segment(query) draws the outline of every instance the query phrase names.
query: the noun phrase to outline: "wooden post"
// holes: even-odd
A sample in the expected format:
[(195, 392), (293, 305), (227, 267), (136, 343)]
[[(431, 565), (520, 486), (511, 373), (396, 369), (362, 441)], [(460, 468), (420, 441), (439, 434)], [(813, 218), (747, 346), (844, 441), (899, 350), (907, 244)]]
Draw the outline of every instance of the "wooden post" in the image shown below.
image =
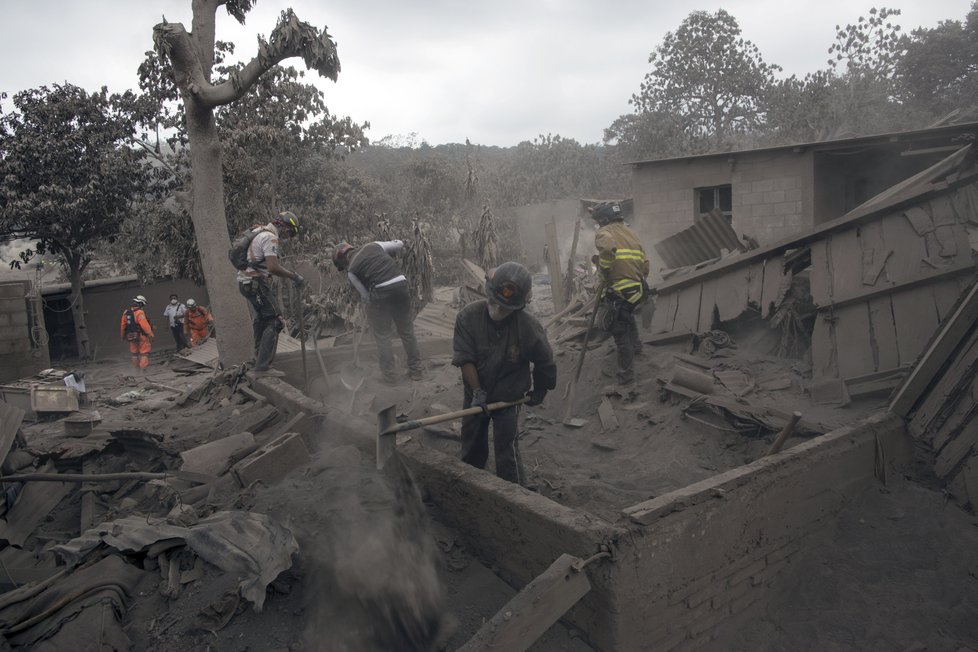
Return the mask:
[(458, 652), (477, 652), (493, 650), (520, 652), (526, 650), (591, 589), (587, 574), (572, 567), (579, 559), (564, 553), (546, 570), (528, 584), (488, 621), (476, 633)]
[(581, 227), (581, 219), (575, 221), (572, 244), (567, 263), (567, 269), (564, 287), (564, 296), (567, 303), (572, 300), (572, 296), (574, 284), (574, 266)]
[(562, 274), (563, 274), (560, 263), (556, 232), (556, 226), (553, 218), (545, 226), (547, 241), (547, 262), (551, 283), (551, 288), (554, 306), (554, 312), (558, 314), (565, 306), (565, 297)]

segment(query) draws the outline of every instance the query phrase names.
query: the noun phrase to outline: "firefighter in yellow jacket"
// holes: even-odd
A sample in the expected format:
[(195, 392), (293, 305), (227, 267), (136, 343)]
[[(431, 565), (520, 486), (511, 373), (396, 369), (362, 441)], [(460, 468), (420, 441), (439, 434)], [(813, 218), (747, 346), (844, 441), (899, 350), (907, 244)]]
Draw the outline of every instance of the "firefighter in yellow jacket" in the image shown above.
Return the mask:
[(595, 236), (595, 244), (598, 254), (594, 258), (602, 278), (604, 288), (598, 307), (598, 317), (602, 328), (610, 332), (616, 344), (618, 363), (618, 380), (620, 384), (631, 384), (634, 380), (634, 358), (642, 354), (642, 344), (639, 338), (634, 312), (648, 296), (647, 276), (650, 270), (650, 264), (639, 238), (624, 222), (620, 204), (616, 202), (606, 202), (592, 207), (591, 216), (600, 226)]

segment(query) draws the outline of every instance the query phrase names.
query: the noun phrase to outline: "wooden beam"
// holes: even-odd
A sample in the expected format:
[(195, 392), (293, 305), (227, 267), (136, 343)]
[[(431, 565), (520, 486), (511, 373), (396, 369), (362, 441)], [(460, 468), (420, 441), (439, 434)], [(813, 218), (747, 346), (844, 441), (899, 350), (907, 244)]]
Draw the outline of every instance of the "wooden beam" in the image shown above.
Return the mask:
[(956, 145), (948, 145), (950, 146), (935, 147), (918, 149), (914, 150), (914, 149), (903, 151), (900, 155), (904, 157), (909, 156), (926, 155), (953, 152), (960, 148)]
[(910, 280), (899, 283), (895, 283), (880, 287), (875, 287), (869, 291), (849, 296), (818, 306), (820, 312), (841, 308), (854, 303), (863, 302), (885, 295), (890, 295), (922, 285), (930, 284), (943, 279), (959, 276), (965, 273), (975, 271), (975, 266), (970, 262), (963, 266), (933, 271)]
[(573, 567), (581, 560), (564, 553), (547, 569), (528, 584), (488, 621), (483, 625), (469, 641), (459, 648), (457, 652), (473, 652), (494, 651), (521, 652), (526, 650), (589, 591), (591, 586), (586, 573)]
[(894, 395), (889, 407), (890, 411), (903, 417), (907, 416), (932, 382), (935, 376), (970, 330), (978, 317), (978, 283), (975, 283), (959, 302), (954, 310), (937, 331), (920, 356), (913, 370)]
[(564, 298), (568, 304), (572, 299), (574, 272), (574, 264), (576, 256), (581, 227), (581, 221), (579, 218), (575, 223), (574, 231), (571, 249), (567, 261), (567, 269), (566, 276), (564, 280)]
[(547, 241), (547, 258), (548, 272), (550, 276), (552, 298), (554, 306), (554, 312), (560, 312), (565, 306), (565, 295), (562, 275), (563, 271), (560, 264), (559, 254), (555, 222), (552, 220), (545, 225)]

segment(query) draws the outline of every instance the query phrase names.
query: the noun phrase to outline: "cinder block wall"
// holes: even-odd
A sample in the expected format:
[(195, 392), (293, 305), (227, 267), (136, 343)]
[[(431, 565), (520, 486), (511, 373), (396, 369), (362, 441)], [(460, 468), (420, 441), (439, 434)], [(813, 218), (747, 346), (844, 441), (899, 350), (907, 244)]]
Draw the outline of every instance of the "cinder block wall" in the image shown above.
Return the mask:
[(883, 458), (893, 467), (902, 468), (910, 459), (912, 445), (903, 420), (889, 413), (851, 427), (842, 428), (784, 451), (643, 504), (664, 514), (653, 523), (637, 527), (621, 543), (614, 585), (622, 611), (617, 616), (615, 639), (620, 649), (661, 651), (702, 648), (714, 638), (719, 624), (744, 622), (768, 595), (770, 587), (804, 550), (806, 539), (839, 511), (850, 498), (879, 481), (874, 479), (877, 440), (884, 449)]
[[(768, 151), (634, 165), (632, 177), (632, 191), (635, 205), (634, 228), (640, 233), (647, 248), (651, 251), (652, 245), (692, 225), (696, 217), (695, 189), (731, 184), (732, 200), (732, 226), (739, 235), (747, 234), (765, 245), (799, 233), (813, 225), (813, 159), (811, 153), (784, 151)], [(655, 260), (655, 267), (661, 267), (661, 261)]]
[(0, 382), (14, 380), (32, 375), (50, 365), (46, 347), (35, 347), (31, 339), (31, 322), (28, 299), (29, 282), (24, 281), (0, 282)]

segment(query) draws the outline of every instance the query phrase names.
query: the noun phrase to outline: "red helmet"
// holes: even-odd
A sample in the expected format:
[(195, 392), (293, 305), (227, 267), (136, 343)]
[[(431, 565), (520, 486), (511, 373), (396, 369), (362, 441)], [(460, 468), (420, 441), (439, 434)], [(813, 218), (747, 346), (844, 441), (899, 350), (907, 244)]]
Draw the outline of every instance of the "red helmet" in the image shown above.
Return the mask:
[(348, 265), (347, 254), (355, 248), (347, 242), (341, 242), (336, 247), (333, 254), (333, 263), (336, 268), (341, 271), (346, 269)]

